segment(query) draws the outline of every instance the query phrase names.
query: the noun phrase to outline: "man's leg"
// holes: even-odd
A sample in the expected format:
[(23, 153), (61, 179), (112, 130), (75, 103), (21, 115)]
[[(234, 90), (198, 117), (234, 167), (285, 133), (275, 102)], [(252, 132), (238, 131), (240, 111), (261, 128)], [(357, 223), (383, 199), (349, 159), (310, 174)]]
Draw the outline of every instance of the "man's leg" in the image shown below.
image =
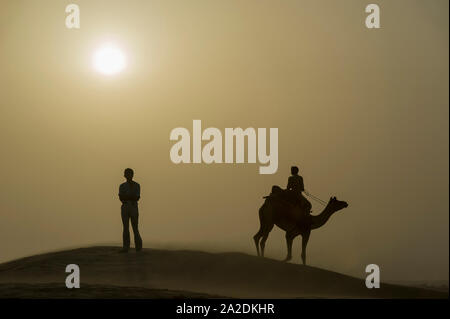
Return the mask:
[(135, 207), (130, 215), (132, 227), (133, 228), (135, 247), (137, 251), (140, 251), (142, 248), (142, 241), (141, 237), (139, 233), (138, 226), (138, 218), (139, 216), (137, 207)]
[(311, 214), (312, 205), (311, 204), (309, 200), (301, 194), (301, 196), (300, 194), (302, 204), (302, 208), (308, 215)]
[(127, 207), (122, 206), (121, 213), (122, 220), (123, 226), (123, 251), (128, 251), (128, 250), (130, 246), (130, 241), (129, 222), (129, 218), (130, 218)]

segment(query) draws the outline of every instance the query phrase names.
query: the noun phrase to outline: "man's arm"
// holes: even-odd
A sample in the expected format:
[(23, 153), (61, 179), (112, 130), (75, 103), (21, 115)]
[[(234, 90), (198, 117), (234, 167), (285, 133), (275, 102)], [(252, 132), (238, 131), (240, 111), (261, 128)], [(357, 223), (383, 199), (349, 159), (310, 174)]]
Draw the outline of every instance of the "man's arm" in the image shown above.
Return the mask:
[(303, 179), (301, 176), (300, 179), (300, 189), (303, 193), (304, 190), (305, 192)]
[(292, 188), (291, 183), (291, 179), (289, 176), (287, 185), (286, 189), (289, 190)]
[(139, 201), (140, 197), (140, 186), (137, 182), (136, 184), (136, 190), (134, 194), (132, 195), (133, 199), (131, 200)]
[(123, 193), (121, 185), (119, 188), (119, 193), (118, 195), (121, 202), (123, 203), (128, 200), (129, 200), (128, 196), (127, 196)]

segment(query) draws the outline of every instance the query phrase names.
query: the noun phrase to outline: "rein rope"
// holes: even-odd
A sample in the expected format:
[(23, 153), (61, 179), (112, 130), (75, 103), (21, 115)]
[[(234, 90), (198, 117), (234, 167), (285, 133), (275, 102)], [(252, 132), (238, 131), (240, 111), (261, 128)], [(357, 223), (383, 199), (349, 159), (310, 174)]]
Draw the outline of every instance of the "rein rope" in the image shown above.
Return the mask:
[(305, 194), (312, 199), (324, 206), (328, 205), (327, 204), (327, 202), (313, 195), (308, 192), (305, 191)]

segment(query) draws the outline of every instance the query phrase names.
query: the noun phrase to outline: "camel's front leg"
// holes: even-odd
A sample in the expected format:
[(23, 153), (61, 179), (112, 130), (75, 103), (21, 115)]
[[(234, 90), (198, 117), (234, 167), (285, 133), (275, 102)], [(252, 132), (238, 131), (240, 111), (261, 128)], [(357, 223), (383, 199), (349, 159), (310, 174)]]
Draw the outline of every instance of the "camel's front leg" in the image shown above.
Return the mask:
[(306, 249), (308, 241), (310, 236), (310, 232), (306, 232), (308, 233), (302, 234), (302, 249), (301, 256), (303, 264), (304, 265), (306, 265)]

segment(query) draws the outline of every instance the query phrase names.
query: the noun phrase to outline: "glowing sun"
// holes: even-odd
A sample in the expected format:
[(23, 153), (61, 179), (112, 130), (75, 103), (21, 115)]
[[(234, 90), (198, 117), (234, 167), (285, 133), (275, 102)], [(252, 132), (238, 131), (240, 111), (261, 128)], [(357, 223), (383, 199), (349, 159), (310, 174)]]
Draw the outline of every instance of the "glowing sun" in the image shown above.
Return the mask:
[(102, 46), (95, 51), (93, 57), (93, 65), (94, 69), (103, 74), (107, 75), (111, 75), (116, 74), (120, 72), (125, 68), (126, 64), (126, 58), (123, 52), (119, 48), (114, 45), (109, 44)]

